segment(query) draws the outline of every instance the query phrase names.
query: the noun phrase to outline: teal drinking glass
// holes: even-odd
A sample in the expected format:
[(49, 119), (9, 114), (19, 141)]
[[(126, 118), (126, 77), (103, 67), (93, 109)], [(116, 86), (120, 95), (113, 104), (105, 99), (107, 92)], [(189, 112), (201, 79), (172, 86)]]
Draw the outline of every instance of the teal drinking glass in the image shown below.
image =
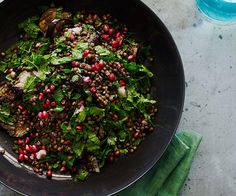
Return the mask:
[(221, 21), (226, 21), (231, 22), (236, 21), (236, 0), (195, 0), (197, 1), (197, 5), (202, 12), (207, 16), (213, 19)]

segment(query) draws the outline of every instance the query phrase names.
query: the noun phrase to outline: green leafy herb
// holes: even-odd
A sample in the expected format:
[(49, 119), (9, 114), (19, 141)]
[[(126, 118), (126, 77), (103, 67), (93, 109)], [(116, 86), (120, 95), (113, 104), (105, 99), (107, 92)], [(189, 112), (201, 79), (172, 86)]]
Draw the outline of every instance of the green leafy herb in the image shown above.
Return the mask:
[(12, 125), (13, 125), (14, 117), (15, 116), (11, 115), (10, 109), (10, 105), (7, 103), (4, 103), (0, 104), (0, 121), (7, 124)]
[(36, 21), (38, 20), (38, 17), (31, 17), (33, 18), (29, 18), (23, 22), (24, 23), (19, 24), (19, 28), (23, 29), (31, 38), (36, 39), (40, 31), (40, 29), (38, 25), (36, 25)]
[(96, 107), (90, 107), (88, 110), (88, 115), (99, 115), (104, 116), (105, 114), (105, 109), (103, 109)]
[(101, 56), (106, 56), (110, 55), (111, 52), (109, 50), (102, 46), (99, 45), (95, 47), (96, 52)]
[(79, 157), (82, 155), (85, 145), (86, 144), (81, 143), (77, 143), (73, 145), (73, 150), (78, 158)]
[(74, 177), (76, 181), (77, 180), (84, 181), (87, 177), (89, 173), (85, 170), (80, 169), (78, 172), (78, 174)]
[(88, 137), (86, 145), (86, 148), (88, 152), (95, 152), (100, 149), (100, 141), (99, 139), (94, 132), (88, 132)]
[(37, 77), (35, 76), (29, 76), (29, 78), (28, 76), (24, 85), (24, 90), (27, 92), (33, 92), (34, 86), (34, 85), (36, 82)]
[(58, 88), (58, 90), (57, 88), (53, 96), (56, 102), (61, 102), (61, 101), (64, 97), (63, 93), (61, 89), (62, 88)]
[(112, 146), (116, 145), (117, 137), (113, 136), (109, 136), (107, 139), (107, 144), (111, 146)]
[(53, 112), (59, 113), (63, 111), (64, 109), (64, 107), (62, 106), (58, 106), (52, 110), (55, 111)]
[(71, 80), (73, 82), (77, 82), (79, 80), (79, 76), (78, 75), (74, 75)]

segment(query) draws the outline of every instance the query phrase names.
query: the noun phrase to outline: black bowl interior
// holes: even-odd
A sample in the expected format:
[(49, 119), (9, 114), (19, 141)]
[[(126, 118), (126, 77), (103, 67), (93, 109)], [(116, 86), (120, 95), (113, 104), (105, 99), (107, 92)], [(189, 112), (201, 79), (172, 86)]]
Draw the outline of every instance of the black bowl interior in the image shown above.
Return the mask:
[[(128, 26), (131, 31), (135, 32), (138, 38), (151, 44), (155, 58), (155, 62), (150, 69), (156, 74), (153, 81), (153, 89), (154, 95), (158, 102), (159, 112), (155, 119), (158, 125), (155, 131), (142, 143), (137, 152), (119, 160), (113, 164), (105, 167), (100, 174), (95, 174), (89, 177), (87, 181), (81, 183), (70, 181), (49, 181), (43, 178), (40, 178), (32, 173), (22, 168), (18, 168), (11, 164), (2, 156), (0, 156), (0, 181), (9, 187), (21, 193), (29, 195), (107, 195), (112, 194), (124, 188), (139, 178), (149, 170), (159, 159), (165, 150), (177, 128), (180, 118), (182, 110), (184, 98), (184, 75), (181, 60), (175, 44), (170, 34), (164, 25), (153, 12), (138, 0), (121, 0), (117, 1), (103, 0), (69, 0), (71, 1), (55, 0), (56, 5), (61, 5), (70, 11), (74, 12), (83, 9), (99, 13), (110, 13)], [(38, 7), (41, 5), (49, 5), (51, 2), (47, 0), (5, 0), (0, 6), (0, 51), (7, 48), (16, 41), (19, 35), (17, 25), (26, 18), (40, 13)], [(11, 147), (12, 139), (2, 130), (0, 133), (0, 144), (10, 153), (12, 153)]]

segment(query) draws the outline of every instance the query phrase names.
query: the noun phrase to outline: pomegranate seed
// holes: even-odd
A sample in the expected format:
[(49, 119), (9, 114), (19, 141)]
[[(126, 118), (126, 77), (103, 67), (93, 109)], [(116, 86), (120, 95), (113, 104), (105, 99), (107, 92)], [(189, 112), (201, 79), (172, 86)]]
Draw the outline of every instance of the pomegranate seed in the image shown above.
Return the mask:
[(24, 143), (24, 141), (20, 139), (18, 139), (17, 144), (19, 145), (23, 145)]
[(105, 24), (102, 26), (103, 30), (103, 31), (108, 32), (109, 30), (109, 26), (106, 24)]
[(25, 150), (23, 150), (23, 154), (27, 154), (27, 151)]
[(103, 20), (107, 20), (108, 18), (108, 16), (107, 15), (103, 15), (102, 19), (103, 17)]
[(120, 155), (120, 150), (117, 150), (114, 152), (115, 156), (119, 157)]
[(128, 58), (129, 61), (134, 61), (135, 59), (135, 55), (129, 55)]
[(20, 111), (24, 111), (25, 108), (23, 107), (25, 106), (19, 105), (18, 104), (18, 108)]
[(56, 87), (54, 86), (56, 85), (51, 84), (49, 90), (50, 88), (51, 93), (53, 93), (54, 92)]
[(66, 99), (63, 99), (61, 102), (62, 105), (64, 106), (66, 103)]
[(46, 146), (44, 145), (42, 145), (41, 150), (46, 150)]
[(62, 166), (64, 167), (61, 167), (59, 171), (62, 172), (66, 172), (67, 171), (66, 167)]
[(22, 113), (23, 115), (27, 115), (29, 113), (27, 109), (25, 109)]
[(44, 111), (42, 112), (43, 118), (47, 119), (49, 116), (48, 112), (46, 111)]
[(18, 161), (20, 162), (24, 161), (24, 154), (20, 154), (18, 157)]
[(20, 154), (24, 154), (24, 150), (23, 152), (22, 148), (18, 148), (18, 153)]
[(40, 48), (41, 47), (41, 43), (37, 42), (39, 43), (36, 43), (35, 48)]
[(30, 142), (30, 138), (28, 137), (26, 137), (25, 142), (26, 144)]
[(121, 38), (117, 38), (116, 40), (118, 43), (120, 47), (123, 43), (123, 37), (119, 37)]
[(51, 103), (52, 102), (48, 99), (46, 99), (45, 104), (46, 107), (50, 107)]
[(97, 14), (94, 14), (92, 18), (94, 21), (97, 19)]
[(128, 29), (126, 26), (123, 31), (125, 32), (123, 33), (127, 33)]
[(111, 164), (114, 160), (114, 156), (113, 155), (109, 155), (108, 158), (108, 160)]
[(56, 102), (51, 102), (51, 107), (55, 108), (57, 106)]
[(118, 38), (122, 37), (122, 36), (121, 32), (117, 32), (116, 34), (116, 38)]
[(43, 100), (45, 96), (44, 95), (43, 93), (39, 93), (39, 100)]
[(100, 70), (98, 64), (95, 64), (91, 66), (92, 71), (99, 71)]
[(26, 152), (31, 152), (31, 149), (27, 143), (25, 147)]
[(90, 51), (87, 49), (88, 50), (84, 50), (83, 55), (85, 57), (87, 57), (89, 55)]
[(110, 73), (108, 77), (110, 81), (112, 81), (116, 80), (116, 78), (114, 74), (112, 73)]
[(75, 37), (72, 33), (70, 36), (70, 40), (73, 41), (75, 40)]
[(39, 171), (37, 167), (34, 167), (33, 169), (35, 173), (38, 173)]
[(33, 152), (38, 152), (38, 150), (37, 146), (33, 144), (34, 145), (30, 146), (30, 150)]
[(77, 168), (76, 167), (72, 167), (72, 173), (76, 173), (77, 172)]
[(83, 127), (79, 125), (77, 127), (76, 125), (76, 129), (79, 133), (80, 132), (83, 130)]
[(72, 67), (78, 67), (79, 66), (79, 62), (75, 61), (72, 61), (71, 64)]
[(91, 81), (90, 77), (84, 77), (83, 80), (83, 84), (89, 84)]
[(39, 111), (38, 116), (40, 119), (43, 119), (43, 114), (44, 113), (40, 112)]
[(63, 142), (64, 145), (68, 145), (71, 144), (70, 140), (67, 140)]
[(110, 40), (110, 36), (106, 34), (103, 34), (102, 37), (103, 40), (108, 41)]
[(85, 104), (83, 100), (81, 100), (78, 104), (79, 107), (85, 106), (83, 105)]
[(101, 69), (104, 68), (105, 64), (103, 60), (100, 60), (97, 65), (99, 65), (97, 66)]
[(53, 171), (49, 170), (46, 172), (46, 176), (49, 180), (52, 176), (52, 172)]
[(112, 47), (114, 48), (118, 48), (119, 46), (119, 42), (115, 40), (113, 41), (112, 42)]
[(119, 119), (118, 115), (114, 114), (112, 118), (115, 122), (116, 121)]
[(24, 160), (27, 161), (29, 160), (29, 157), (26, 155), (24, 155)]
[(139, 137), (139, 132), (135, 132), (133, 135), (133, 138), (136, 139)]
[(89, 89), (92, 94), (95, 94), (96, 92), (96, 88), (94, 87), (92, 87)]
[(112, 35), (113, 34), (115, 30), (112, 28), (109, 29), (109, 34)]
[(121, 86), (126, 86), (126, 84), (124, 80), (120, 80), (119, 83)]
[(34, 160), (36, 158), (35, 154), (31, 154), (29, 158), (32, 160)]
[(33, 138), (35, 138), (35, 135), (32, 133), (30, 133), (30, 137)]
[(49, 89), (46, 90), (47, 93), (51, 93), (51, 90)]

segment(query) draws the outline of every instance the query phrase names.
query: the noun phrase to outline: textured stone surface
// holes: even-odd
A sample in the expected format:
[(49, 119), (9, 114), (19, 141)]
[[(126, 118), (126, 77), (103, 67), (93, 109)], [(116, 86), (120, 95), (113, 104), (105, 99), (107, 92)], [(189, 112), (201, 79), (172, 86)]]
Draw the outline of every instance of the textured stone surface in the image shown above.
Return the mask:
[[(235, 100), (236, 94), (236, 36), (235, 31), (236, 25), (222, 24), (209, 21), (199, 13), (195, 5), (195, 0), (143, 0), (162, 20), (166, 24), (176, 42), (183, 60), (186, 78), (186, 96), (185, 105), (181, 122), (178, 130), (195, 130), (203, 135), (203, 139), (191, 169), (190, 174), (181, 194), (183, 196), (236, 196), (236, 171), (235, 167), (236, 159), (236, 144), (235, 140), (236, 136), (235, 126), (236, 122), (236, 104)], [(14, 193), (1, 185), (0, 186), (0, 194), (5, 196), (14, 195)]]

